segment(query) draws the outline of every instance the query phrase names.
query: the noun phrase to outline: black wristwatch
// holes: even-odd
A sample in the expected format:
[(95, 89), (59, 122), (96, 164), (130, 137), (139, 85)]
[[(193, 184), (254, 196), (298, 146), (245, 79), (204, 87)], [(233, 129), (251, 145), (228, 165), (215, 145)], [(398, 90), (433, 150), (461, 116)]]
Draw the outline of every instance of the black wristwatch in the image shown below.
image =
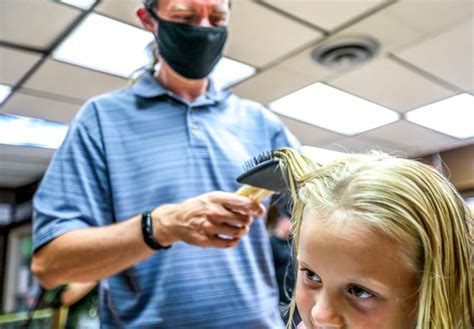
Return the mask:
[(158, 243), (155, 239), (153, 233), (153, 223), (152, 218), (151, 211), (147, 211), (142, 214), (141, 227), (144, 241), (151, 249), (155, 250), (168, 249), (172, 246), (171, 245), (166, 247), (163, 246)]

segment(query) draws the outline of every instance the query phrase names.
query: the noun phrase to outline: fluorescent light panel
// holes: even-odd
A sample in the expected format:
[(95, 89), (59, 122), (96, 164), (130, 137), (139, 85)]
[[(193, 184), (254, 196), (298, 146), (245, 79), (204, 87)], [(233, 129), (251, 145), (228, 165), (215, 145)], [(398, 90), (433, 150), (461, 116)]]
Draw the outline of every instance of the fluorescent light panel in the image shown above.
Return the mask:
[(229, 87), (255, 74), (256, 68), (240, 62), (227, 58), (223, 57), (216, 66), (211, 74), (211, 78), (212, 77), (217, 89), (224, 89)]
[(0, 84), (0, 103), (1, 105), (10, 94), (12, 89), (11, 87), (6, 85)]
[(398, 120), (400, 116), (397, 112), (391, 110), (324, 84), (318, 82), (277, 100), (269, 104), (270, 109), (280, 114), (299, 120), (345, 135), (353, 135), (385, 125)]
[(409, 121), (456, 138), (463, 139), (474, 137), (474, 96), (464, 93), (411, 111), (406, 114), (406, 119)]
[(88, 10), (95, 4), (96, 0), (62, 0), (58, 1), (75, 7), (76, 7), (81, 9), (85, 11)]
[(67, 125), (52, 122), (39, 119), (13, 115), (0, 114), (0, 131), (2, 132), (0, 135), (0, 144), (5, 144), (22, 146), (26, 146), (50, 148), (58, 148), (61, 144), (65, 137), (68, 129)]
[(90, 13), (78, 26), (59, 46), (53, 53), (54, 59), (127, 78), (131, 76), (133, 72), (149, 63), (145, 50), (147, 45), (153, 40), (153, 35), (150, 33), (133, 26), (94, 13)]

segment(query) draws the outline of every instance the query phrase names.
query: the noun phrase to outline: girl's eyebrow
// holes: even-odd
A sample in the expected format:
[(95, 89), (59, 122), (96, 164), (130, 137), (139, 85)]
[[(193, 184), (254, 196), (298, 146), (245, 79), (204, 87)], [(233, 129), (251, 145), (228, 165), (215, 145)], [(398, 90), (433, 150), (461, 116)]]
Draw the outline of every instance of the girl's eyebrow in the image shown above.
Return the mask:
[(307, 264), (298, 258), (297, 261), (299, 265), (306, 268), (311, 269), (311, 267)]
[(379, 281), (369, 277), (365, 276), (362, 278), (363, 282), (363, 283), (359, 280), (350, 280), (355, 284), (357, 285), (374, 287), (374, 290), (378, 292), (386, 292), (390, 290), (388, 286), (385, 284)]
[[(380, 293), (389, 291), (390, 290), (388, 286), (380, 281), (374, 279), (365, 275), (360, 277), (362, 278), (360, 279), (352, 279), (348, 280), (350, 281), (354, 284), (359, 285), (364, 287), (368, 286), (373, 287), (373, 290)], [(310, 270), (314, 272), (309, 265), (300, 259), (298, 258), (297, 260), (300, 267), (302, 267)]]

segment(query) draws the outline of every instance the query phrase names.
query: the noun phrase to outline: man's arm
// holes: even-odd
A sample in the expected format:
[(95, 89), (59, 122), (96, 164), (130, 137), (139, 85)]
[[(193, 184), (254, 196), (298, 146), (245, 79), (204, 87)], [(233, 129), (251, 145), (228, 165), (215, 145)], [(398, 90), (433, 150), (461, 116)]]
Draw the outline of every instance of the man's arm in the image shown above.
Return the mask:
[[(60, 284), (71, 282), (77, 282), (96, 281), (122, 271), (154, 254), (154, 250), (150, 249), (144, 242), (141, 230), (141, 216), (136, 216), (123, 222), (106, 226), (74, 230), (58, 237), (39, 249), (33, 256), (32, 270), (45, 288), (52, 288)], [(152, 213), (155, 239), (163, 246), (170, 245), (177, 241), (182, 241), (204, 247), (226, 248), (235, 246), (248, 231), (253, 215), (263, 215), (265, 210), (262, 205), (248, 198), (225, 192), (212, 192), (185, 201), (179, 204), (170, 204), (157, 207)], [(233, 239), (224, 239), (218, 235), (223, 234)]]

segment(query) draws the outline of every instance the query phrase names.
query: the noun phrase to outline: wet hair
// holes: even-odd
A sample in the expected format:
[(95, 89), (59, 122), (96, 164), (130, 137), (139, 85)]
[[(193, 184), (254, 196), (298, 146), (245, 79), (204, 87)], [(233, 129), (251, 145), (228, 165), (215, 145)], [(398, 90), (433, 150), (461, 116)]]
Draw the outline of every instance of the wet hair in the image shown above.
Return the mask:
[[(291, 189), (294, 205), (292, 218), (295, 250), (297, 256), (303, 214), (309, 212), (316, 216), (306, 216), (304, 220), (328, 220), (357, 221), (361, 229), (372, 228), (380, 231), (396, 241), (400, 247), (399, 254), (409, 267), (417, 274), (419, 279), (418, 302), (416, 311), (417, 329), (436, 328), (472, 328), (474, 319), (473, 260), (473, 218), (463, 200), (451, 183), (433, 168), (416, 161), (397, 158), (378, 152), (359, 155), (352, 155), (321, 167), (316, 163), (287, 150), (291, 154), (291, 160), (283, 159), (292, 182)], [(293, 297), (290, 314), (290, 323), (295, 307), (295, 302)]]

